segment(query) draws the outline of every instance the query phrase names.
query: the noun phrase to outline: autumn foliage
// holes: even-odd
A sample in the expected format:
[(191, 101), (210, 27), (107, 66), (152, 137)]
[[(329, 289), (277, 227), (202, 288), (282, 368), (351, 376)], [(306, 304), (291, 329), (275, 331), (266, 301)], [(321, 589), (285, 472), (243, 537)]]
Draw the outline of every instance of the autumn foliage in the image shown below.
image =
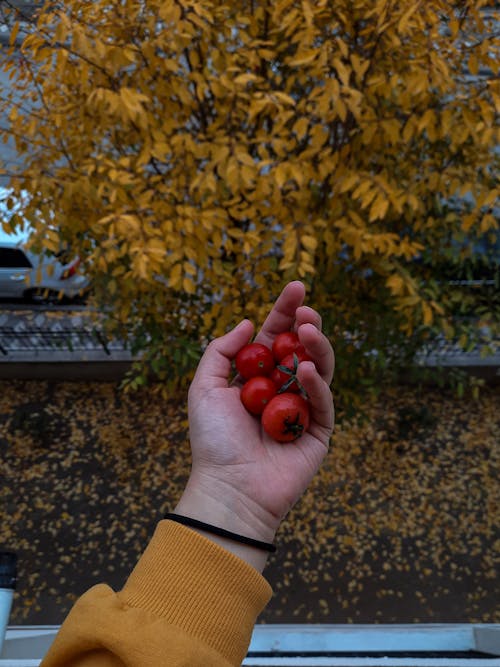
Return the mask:
[[(25, 214), (36, 229), (40, 245), (55, 251), (63, 238), (83, 259), (111, 333), (126, 332), (148, 353), (160, 375), (175, 366), (181, 374), (205, 337), (222, 332), (244, 315), (259, 322), (285, 281), (299, 277), (308, 284), (309, 302), (320, 309), (339, 349), (340, 377), (381, 369), (404, 337), (421, 338), (431, 332), (464, 333), (451, 316), (458, 300), (467, 299), (433, 273), (432, 266), (446, 255), (458, 263), (469, 254), (474, 241), (499, 229), (493, 211), (499, 192), (497, 177), (500, 104), (498, 10), (483, 0), (347, 0), (329, 1), (97, 0), (46, 1), (32, 23), (12, 11), (11, 48), (4, 52), (4, 66), (11, 74), (11, 87), (1, 93), (8, 122), (3, 133), (24, 160), (21, 169), (6, 165), (14, 193), (28, 192)], [(378, 358), (365, 352), (379, 348)]]

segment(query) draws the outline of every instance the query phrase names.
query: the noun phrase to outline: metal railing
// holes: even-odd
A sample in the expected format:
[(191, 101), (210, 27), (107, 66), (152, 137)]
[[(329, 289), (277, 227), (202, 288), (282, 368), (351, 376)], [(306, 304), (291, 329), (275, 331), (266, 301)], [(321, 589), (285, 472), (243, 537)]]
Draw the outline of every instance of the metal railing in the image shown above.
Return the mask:
[[(58, 330), (48, 329), (37, 327), (31, 327), (19, 330), (13, 327), (0, 327), (0, 354), (5, 357), (16, 352), (37, 351), (67, 351), (72, 352), (93, 350), (98, 349), (104, 351), (107, 356), (111, 356), (111, 345), (99, 330), (82, 328), (65, 328)], [(125, 349), (124, 344), (114, 341), (113, 348)]]

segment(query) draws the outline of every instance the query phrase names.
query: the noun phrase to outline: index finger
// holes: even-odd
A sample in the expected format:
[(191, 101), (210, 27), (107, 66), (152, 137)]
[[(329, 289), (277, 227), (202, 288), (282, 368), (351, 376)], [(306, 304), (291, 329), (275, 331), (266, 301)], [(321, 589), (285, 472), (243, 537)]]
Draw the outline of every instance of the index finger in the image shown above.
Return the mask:
[(305, 288), (302, 282), (298, 281), (292, 281), (285, 286), (266, 319), (260, 331), (254, 340), (271, 348), (273, 340), (278, 334), (291, 329), (294, 323), (296, 310), (302, 305), (305, 297)]

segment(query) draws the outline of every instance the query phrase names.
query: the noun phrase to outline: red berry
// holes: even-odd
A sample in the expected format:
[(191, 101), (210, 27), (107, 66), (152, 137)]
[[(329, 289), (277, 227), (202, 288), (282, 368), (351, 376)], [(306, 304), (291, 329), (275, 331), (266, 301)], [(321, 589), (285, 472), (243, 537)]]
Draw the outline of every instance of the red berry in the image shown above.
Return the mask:
[(238, 353), (235, 360), (236, 368), (239, 374), (246, 380), (258, 376), (268, 376), (272, 371), (275, 365), (272, 351), (267, 347), (259, 343), (251, 343), (244, 346)]
[(289, 442), (298, 438), (306, 431), (309, 426), (310, 420), (308, 402), (302, 397), (296, 393), (288, 393), (278, 394), (266, 405), (261, 419), (263, 428), (268, 435), (279, 442)]
[(278, 334), (273, 341), (272, 349), (275, 360), (279, 362), (293, 352), (301, 353), (305, 353), (305, 348), (300, 342), (298, 336), (295, 332), (290, 331)]
[(247, 381), (244, 385), (241, 391), (241, 400), (246, 409), (254, 415), (260, 415), (270, 400), (275, 396), (277, 389), (273, 381), (268, 377), (260, 376), (256, 376)]

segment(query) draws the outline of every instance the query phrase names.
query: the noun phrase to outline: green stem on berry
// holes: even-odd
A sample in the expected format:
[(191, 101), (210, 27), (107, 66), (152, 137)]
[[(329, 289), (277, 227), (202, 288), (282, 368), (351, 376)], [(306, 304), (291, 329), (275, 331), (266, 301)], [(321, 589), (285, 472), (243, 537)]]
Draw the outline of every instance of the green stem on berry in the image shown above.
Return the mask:
[(278, 365), (278, 369), (284, 373), (291, 376), (286, 382), (277, 392), (279, 394), (286, 392), (295, 382), (299, 388), (299, 392), (304, 398), (308, 399), (309, 397), (306, 391), (303, 386), (298, 379), (297, 374), (299, 362), (297, 355), (293, 352), (294, 366), (293, 370), (286, 366)]

